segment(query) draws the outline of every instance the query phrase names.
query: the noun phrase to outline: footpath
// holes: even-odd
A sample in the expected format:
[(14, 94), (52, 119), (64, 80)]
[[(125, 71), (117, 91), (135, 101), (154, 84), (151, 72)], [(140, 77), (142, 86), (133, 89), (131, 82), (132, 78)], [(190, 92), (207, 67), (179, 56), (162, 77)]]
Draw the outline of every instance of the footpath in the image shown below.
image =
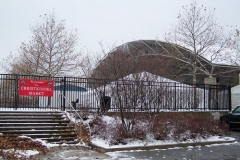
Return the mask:
[[(169, 144), (161, 145), (140, 146), (130, 147), (123, 147), (105, 148), (94, 144), (90, 144), (90, 147), (73, 146), (67, 147), (68, 146), (62, 147), (55, 147), (51, 149), (51, 151), (44, 155), (40, 155), (36, 157), (36, 159), (45, 160), (63, 160), (67, 159), (76, 160), (90, 160), (94, 159), (109, 160), (119, 160), (118, 157), (110, 156), (106, 153), (109, 152), (125, 151), (142, 150), (147, 150), (164, 149), (178, 147), (199, 146), (215, 144), (231, 143), (235, 143), (235, 139), (231, 139), (227, 140), (221, 141), (208, 142), (188, 143)], [(119, 158), (123, 160), (125, 158)]]

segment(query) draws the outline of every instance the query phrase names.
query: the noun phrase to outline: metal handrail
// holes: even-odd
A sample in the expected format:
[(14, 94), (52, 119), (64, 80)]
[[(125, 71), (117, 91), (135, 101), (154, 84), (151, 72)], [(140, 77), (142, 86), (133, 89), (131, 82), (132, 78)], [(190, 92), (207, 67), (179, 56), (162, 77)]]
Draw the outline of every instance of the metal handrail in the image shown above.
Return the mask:
[[(76, 122), (77, 116), (81, 121), (82, 124), (84, 120), (82, 118), (77, 112), (75, 108), (74, 108), (69, 100), (61, 93), (60, 92), (60, 96), (62, 96), (67, 102), (71, 108), (70, 109), (72, 112), (73, 110), (75, 114), (74, 118), (75, 116), (74, 124), (75, 132), (76, 132), (81, 135), (79, 136), (82, 136), (82, 130), (80, 126), (80, 133), (78, 133), (78, 131), (76, 126)], [(89, 123), (85, 123), (87, 124), (89, 129), (89, 134), (90, 140), (91, 142), (91, 129)], [(66, 109), (65, 108), (65, 112), (68, 117), (68, 115)], [(68, 118), (71, 120), (71, 119), (69, 116)]]

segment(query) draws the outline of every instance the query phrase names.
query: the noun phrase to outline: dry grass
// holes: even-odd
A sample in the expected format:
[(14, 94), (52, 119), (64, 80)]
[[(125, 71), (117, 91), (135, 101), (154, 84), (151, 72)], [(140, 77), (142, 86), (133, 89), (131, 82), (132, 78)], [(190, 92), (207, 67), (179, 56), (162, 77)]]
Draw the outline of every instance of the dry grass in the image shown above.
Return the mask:
[[(16, 153), (17, 150), (36, 150), (40, 152), (40, 153), (44, 153), (48, 152), (49, 149), (45, 146), (43, 146), (41, 142), (35, 141), (34, 141), (30, 138), (26, 137), (10, 136), (4, 135), (0, 135), (0, 156), (1, 156), (5, 159), (28, 159), (25, 157), (18, 157)], [(7, 153), (6, 151), (7, 149)], [(30, 158), (32, 158), (31, 156)]]

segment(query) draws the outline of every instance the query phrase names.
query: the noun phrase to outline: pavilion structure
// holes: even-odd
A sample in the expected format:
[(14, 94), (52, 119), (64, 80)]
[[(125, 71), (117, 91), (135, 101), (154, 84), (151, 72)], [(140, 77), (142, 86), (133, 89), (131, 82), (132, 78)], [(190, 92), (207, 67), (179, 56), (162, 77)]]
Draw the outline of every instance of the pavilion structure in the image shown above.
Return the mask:
[[(152, 40), (139, 40), (135, 41), (129, 42), (117, 47), (113, 50), (108, 53), (99, 63), (93, 72), (92, 77), (97, 78), (111, 79), (115, 80), (127, 76), (127, 75), (141, 72), (147, 72), (172, 80), (177, 81), (181, 83), (189, 84), (193, 83), (193, 74), (192, 67), (194, 60), (193, 61), (194, 56), (190, 50), (181, 46), (174, 44), (160, 41)], [(215, 81), (216, 84), (223, 85), (229, 85), (234, 86), (239, 83), (239, 78), (240, 70), (239, 66), (228, 65), (224, 64), (214, 63), (205, 58), (201, 56), (196, 56), (197, 72), (197, 84), (204, 84), (210, 82), (214, 84), (212, 81)]]

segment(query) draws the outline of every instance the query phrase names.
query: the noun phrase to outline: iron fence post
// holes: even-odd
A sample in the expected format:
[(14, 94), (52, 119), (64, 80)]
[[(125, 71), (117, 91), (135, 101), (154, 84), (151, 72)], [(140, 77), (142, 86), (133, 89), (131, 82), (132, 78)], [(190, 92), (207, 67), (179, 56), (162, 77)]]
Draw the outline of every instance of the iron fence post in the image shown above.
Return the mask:
[(177, 103), (176, 105), (177, 101), (177, 92), (176, 87), (177, 89), (176, 83), (175, 81), (175, 101), (174, 99), (175, 103), (175, 109), (174, 109), (176, 112)]
[(204, 110), (206, 110), (206, 94), (205, 96), (206, 88), (206, 84), (204, 84)]
[(18, 86), (19, 88), (18, 82), (19, 76), (17, 73), (15, 76), (15, 84), (16, 88), (15, 86), (15, 92), (14, 96), (16, 97), (14, 97), (15, 103), (15, 108), (17, 111), (18, 105)]
[[(64, 76), (63, 83), (63, 96), (66, 97), (66, 76)], [(63, 109), (65, 112), (65, 103), (66, 105), (65, 101), (66, 102), (64, 97), (63, 100)]]

